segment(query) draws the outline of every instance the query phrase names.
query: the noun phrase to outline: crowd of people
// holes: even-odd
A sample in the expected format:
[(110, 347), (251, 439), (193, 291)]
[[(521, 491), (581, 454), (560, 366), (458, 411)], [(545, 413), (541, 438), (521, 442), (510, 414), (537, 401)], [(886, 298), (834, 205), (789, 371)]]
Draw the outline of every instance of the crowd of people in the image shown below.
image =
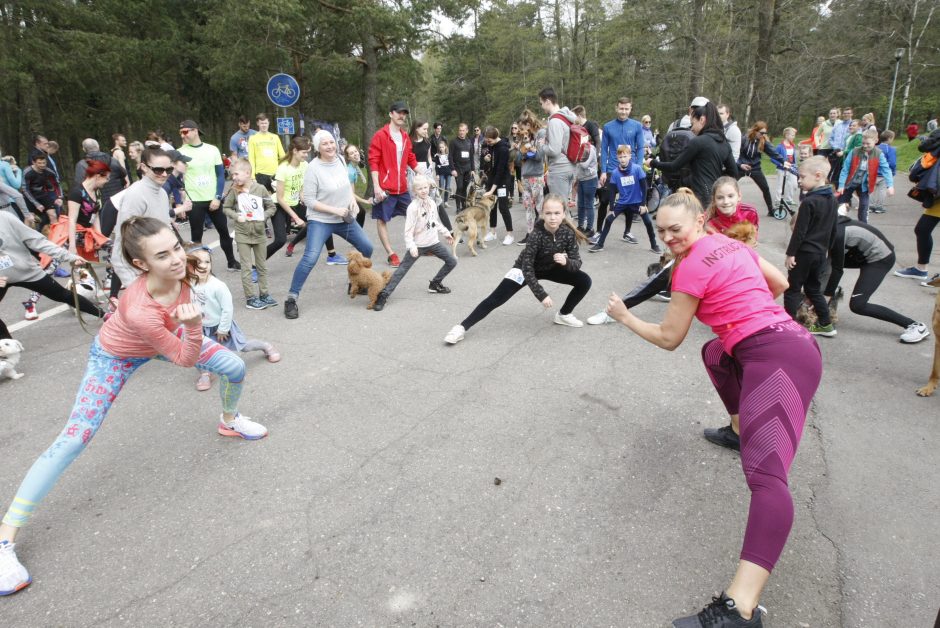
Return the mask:
[[(502, 244), (525, 247), (492, 292), (444, 336), (446, 344), (459, 344), (473, 327), (527, 286), (544, 308), (557, 307), (543, 281), (572, 286), (552, 320), (562, 326), (583, 327), (574, 312), (593, 285), (580, 250), (603, 253), (616, 218), (625, 216), (624, 243), (638, 244), (630, 229), (638, 217), (662, 266), (643, 287), (624, 296), (610, 294), (606, 310), (587, 319), (588, 324), (620, 323), (651, 344), (671, 350), (683, 342), (695, 317), (717, 334), (701, 349), (705, 369), (729, 415), (729, 425), (704, 431), (707, 440), (739, 452), (752, 497), (738, 568), (727, 588), (698, 614), (675, 620), (674, 626), (761, 626), (760, 595), (786, 543), (794, 513), (787, 477), (823, 367), (815, 336), (836, 336), (828, 306), (846, 267), (862, 269), (849, 304), (851, 311), (898, 325), (903, 343), (918, 343), (930, 334), (926, 325), (868, 301), (895, 264), (894, 246), (868, 221), (869, 213), (882, 213), (897, 171), (892, 132), (877, 130), (872, 113), (856, 121), (850, 108), (832, 109), (802, 144), (789, 126), (775, 147), (762, 120), (741, 132), (729, 106), (696, 96), (685, 115), (660, 136), (647, 114), (637, 121), (629, 97), (614, 103), (614, 117), (603, 125), (588, 119), (584, 106), (564, 107), (552, 87), (539, 92), (541, 114), (525, 109), (507, 130), (459, 123), (449, 141), (441, 124), (409, 119), (407, 103), (396, 101), (365, 152), (322, 128), (283, 145), (264, 114), (239, 120), (226, 154), (204, 140), (196, 120), (181, 121), (177, 148), (156, 132), (140, 144), (115, 133), (110, 154), (89, 137), (66, 196), (53, 143), (38, 135), (22, 173), (7, 157), (0, 166), (0, 300), (13, 285), (68, 304), (74, 296), (56, 280), (70, 263), (78, 267), (107, 263), (107, 302), (78, 296), (79, 310), (105, 320), (89, 351), (88, 366), (65, 429), (28, 472), (0, 526), (0, 595), (14, 593), (32, 581), (14, 554), (14, 539), (67, 466), (85, 449), (129, 377), (151, 358), (197, 369), (196, 390), (209, 390), (218, 377), (221, 408), (217, 432), (253, 441), (267, 436), (267, 428), (238, 411), (247, 368), (237, 353), (260, 350), (272, 364), (282, 356), (270, 342), (248, 338), (234, 321), (234, 298), (226, 284), (212, 275), (212, 250), (202, 242), (207, 226), (214, 228), (227, 270), (240, 273), (245, 306), (256, 311), (276, 306), (277, 277), (270, 277), (266, 261), (284, 247), (288, 257), (303, 243), (304, 250), (292, 273), (282, 311), (287, 320), (300, 317), (299, 297), (325, 247), (329, 265), (350, 263), (335, 249), (334, 238), (342, 238), (367, 260), (375, 248), (364, 227), (369, 212), (391, 273), (371, 308), (381, 312), (416, 261), (429, 254), (443, 263), (428, 285), (429, 293), (448, 295), (444, 280), (458, 265), (452, 252), (451, 203), (458, 214), (483, 198), (492, 200), (485, 241), (497, 241), (498, 217), (504, 225)], [(765, 155), (777, 167), (780, 200), (797, 207), (786, 252), (786, 274), (758, 254), (759, 211), (742, 200), (740, 180), (748, 177), (760, 188), (770, 216), (776, 206), (760, 164)], [(933, 228), (940, 219), (940, 204), (930, 195), (917, 228), (918, 264), (895, 274), (927, 280)], [(661, 323), (642, 321), (630, 309), (654, 295), (668, 303)], [(935, 130), (920, 142), (924, 155), (940, 154), (940, 134)], [(398, 216), (405, 249), (399, 258), (388, 235)], [(808, 329), (794, 320), (806, 300), (817, 316)], [(524, 227), (514, 228), (511, 207), (516, 198), (523, 204)], [(853, 196), (858, 197), (858, 220), (847, 217)], [(35, 316), (37, 296), (26, 301), (27, 319)], [(0, 339), (11, 335), (0, 321)], [(188, 221), (189, 238), (179, 229)]]

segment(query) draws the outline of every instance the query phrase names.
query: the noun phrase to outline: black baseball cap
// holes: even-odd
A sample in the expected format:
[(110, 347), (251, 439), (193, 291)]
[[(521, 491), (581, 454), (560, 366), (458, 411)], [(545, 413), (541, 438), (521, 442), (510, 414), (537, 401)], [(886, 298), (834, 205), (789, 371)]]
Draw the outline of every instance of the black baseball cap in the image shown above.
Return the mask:
[[(172, 162), (180, 161), (186, 163), (192, 161), (192, 158), (183, 154), (177, 150), (173, 149), (175, 150), (166, 151), (170, 157)], [(184, 127), (187, 128), (192, 128), (190, 127)]]
[(407, 114), (410, 113), (408, 107), (404, 101), (396, 101), (392, 103), (389, 109), (389, 112), (403, 112)]
[(199, 130), (199, 126), (194, 120), (188, 119), (181, 122), (178, 129), (194, 129)]

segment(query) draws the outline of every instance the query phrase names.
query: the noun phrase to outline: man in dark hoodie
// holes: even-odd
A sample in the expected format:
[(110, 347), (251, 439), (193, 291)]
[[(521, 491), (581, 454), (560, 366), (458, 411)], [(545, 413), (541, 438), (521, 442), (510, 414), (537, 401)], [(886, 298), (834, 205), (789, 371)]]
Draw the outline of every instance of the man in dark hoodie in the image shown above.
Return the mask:
[(108, 180), (101, 190), (101, 200), (102, 204), (106, 203), (112, 196), (125, 188), (126, 184), (127, 171), (117, 160), (107, 153), (101, 151), (98, 142), (90, 137), (82, 141), (82, 148), (86, 156), (76, 164), (73, 182), (73, 188), (79, 188), (84, 181), (86, 169), (90, 160), (99, 161), (110, 165), (110, 171)]
[(738, 170), (715, 105), (709, 101), (704, 104), (693, 108), (691, 118), (693, 137), (684, 151), (672, 161), (667, 162), (656, 159), (647, 160), (646, 165), (668, 172), (678, 171), (687, 166), (690, 170), (689, 186), (704, 208), (710, 205), (712, 185), (718, 178), (725, 175), (737, 178)]
[(471, 180), (473, 169), (473, 143), (468, 137), (468, 124), (461, 122), (458, 127), (457, 136), (451, 140), (448, 148), (450, 162), (453, 168), (451, 173), (455, 180), (455, 191), (454, 196), (457, 212), (463, 210), (466, 206), (466, 196), (468, 187)]
[(501, 138), (498, 128), (490, 126), (486, 128), (484, 134), (485, 142), (490, 148), (492, 166), (489, 180), (490, 186), (485, 195), (496, 195), (497, 201), (490, 213), (490, 232), (484, 239), (488, 241), (496, 239), (496, 208), (501, 213), (507, 233), (502, 243), (508, 246), (514, 242), (512, 219), (509, 209), (509, 195), (508, 188), (511, 176), (509, 170), (509, 142), (507, 138)]

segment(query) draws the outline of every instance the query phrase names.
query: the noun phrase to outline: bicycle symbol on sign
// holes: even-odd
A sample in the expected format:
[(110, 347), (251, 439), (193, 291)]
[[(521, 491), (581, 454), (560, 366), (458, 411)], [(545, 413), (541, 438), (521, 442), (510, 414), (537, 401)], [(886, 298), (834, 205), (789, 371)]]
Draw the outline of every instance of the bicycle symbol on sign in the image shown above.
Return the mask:
[(295, 95), (295, 91), (292, 88), (288, 83), (278, 83), (277, 87), (272, 91), (272, 97), (277, 98), (284, 97), (291, 98)]

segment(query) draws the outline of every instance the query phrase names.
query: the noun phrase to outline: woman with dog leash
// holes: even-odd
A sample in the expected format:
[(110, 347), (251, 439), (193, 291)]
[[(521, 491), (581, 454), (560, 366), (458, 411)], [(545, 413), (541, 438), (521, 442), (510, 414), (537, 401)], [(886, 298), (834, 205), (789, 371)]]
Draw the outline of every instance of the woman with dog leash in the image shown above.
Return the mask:
[(740, 434), (742, 467), (752, 495), (748, 521), (737, 571), (729, 587), (698, 614), (674, 620), (675, 628), (762, 626), (759, 598), (786, 543), (793, 520), (793, 503), (786, 479), (801, 437), (808, 410), (821, 378), (823, 362), (815, 339), (775, 301), (788, 285), (784, 276), (747, 245), (720, 234), (707, 234), (703, 207), (689, 190), (682, 189), (662, 201), (656, 220), (660, 237), (677, 259), (672, 272), (672, 297), (661, 324), (648, 323), (635, 316), (615, 293), (609, 296), (607, 313), (643, 339), (671, 351), (683, 343), (695, 316), (718, 334), (702, 348), (703, 361), (710, 378)]
[[(71, 305), (75, 302), (71, 292), (58, 283), (42, 269), (34, 256), (34, 252), (47, 255), (61, 263), (71, 262), (76, 265), (84, 265), (84, 259), (54, 244), (37, 231), (30, 228), (20, 221), (10, 212), (0, 211), (0, 301), (2, 301), (9, 287), (21, 287), (47, 297), (51, 300)], [(95, 304), (81, 296), (78, 296), (79, 309), (84, 313), (97, 317), (103, 316), (104, 312)], [(12, 338), (5, 324), (0, 319), (0, 339)]]
[(564, 303), (554, 317), (555, 324), (581, 328), (584, 324), (573, 315), (573, 311), (591, 288), (591, 278), (582, 270), (578, 244), (588, 241), (577, 229), (575, 224), (565, 215), (565, 199), (555, 193), (545, 196), (542, 209), (542, 217), (529, 237), (525, 249), (494, 291), (475, 308), (467, 318), (451, 329), (445, 337), (445, 343), (455, 344), (463, 339), (467, 330), (504, 304), (525, 286), (529, 287), (536, 298), (546, 309), (554, 306), (552, 298), (538, 281), (545, 280), (573, 286)]
[(14, 540), (63, 472), (84, 450), (102, 424), (112, 404), (132, 374), (142, 365), (155, 358), (189, 368), (195, 366), (219, 375), (222, 412), (217, 428), (220, 435), (255, 440), (267, 436), (266, 428), (239, 413), (238, 406), (245, 375), (245, 365), (240, 357), (202, 334), (202, 313), (191, 301), (190, 277), (187, 271), (186, 254), (175, 233), (163, 221), (145, 217), (133, 217), (122, 224), (122, 256), (142, 273), (126, 290), (114, 315), (105, 322), (90, 348), (87, 368), (66, 426), (53, 443), (35, 462), (24, 479), (0, 526), (0, 595), (9, 595), (29, 585), (32, 578), (16, 558)]

